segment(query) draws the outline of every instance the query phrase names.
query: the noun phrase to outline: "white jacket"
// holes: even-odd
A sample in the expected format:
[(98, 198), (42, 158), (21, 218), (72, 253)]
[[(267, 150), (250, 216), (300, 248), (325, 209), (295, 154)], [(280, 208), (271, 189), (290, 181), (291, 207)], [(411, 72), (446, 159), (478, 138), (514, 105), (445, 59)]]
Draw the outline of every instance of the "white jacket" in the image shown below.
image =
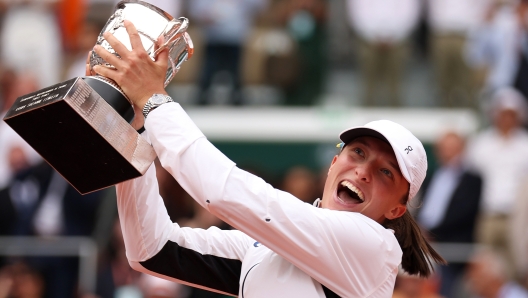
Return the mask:
[(170, 221), (162, 199), (159, 195), (154, 165), (142, 177), (122, 183), (117, 186), (118, 207), (128, 260), (134, 269), (177, 282), (229, 295), (252, 298), (263, 297), (391, 297), (402, 254), (401, 249), (393, 233), (371, 219), (357, 213), (324, 209), (304, 203), (288, 193), (275, 189), (258, 177), (239, 169), (209, 142), (177, 103), (170, 103), (161, 106), (150, 113), (145, 125), (150, 140), (162, 164), (197, 202), (210, 212), (239, 230), (225, 231), (213, 227), (206, 230), (186, 228)]

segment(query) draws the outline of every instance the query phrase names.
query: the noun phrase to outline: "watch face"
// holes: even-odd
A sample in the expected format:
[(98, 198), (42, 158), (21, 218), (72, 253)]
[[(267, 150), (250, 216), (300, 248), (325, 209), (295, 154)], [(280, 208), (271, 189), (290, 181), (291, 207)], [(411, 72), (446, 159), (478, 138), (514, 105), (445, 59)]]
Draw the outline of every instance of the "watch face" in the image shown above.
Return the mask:
[(155, 95), (150, 99), (152, 99), (152, 103), (155, 104), (159, 104), (163, 103), (165, 99), (164, 96), (157, 94)]

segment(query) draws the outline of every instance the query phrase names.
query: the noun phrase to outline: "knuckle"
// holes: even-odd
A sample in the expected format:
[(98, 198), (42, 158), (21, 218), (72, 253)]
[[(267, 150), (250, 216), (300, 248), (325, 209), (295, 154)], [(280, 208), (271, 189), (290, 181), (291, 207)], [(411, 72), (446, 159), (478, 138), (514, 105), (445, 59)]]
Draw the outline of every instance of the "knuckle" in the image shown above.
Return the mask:
[(121, 68), (121, 72), (125, 74), (130, 73), (131, 69), (129, 65), (127, 65), (129, 64), (125, 65)]
[(145, 51), (140, 51), (138, 54), (138, 58), (142, 60), (144, 60), (150, 57), (148, 55)]

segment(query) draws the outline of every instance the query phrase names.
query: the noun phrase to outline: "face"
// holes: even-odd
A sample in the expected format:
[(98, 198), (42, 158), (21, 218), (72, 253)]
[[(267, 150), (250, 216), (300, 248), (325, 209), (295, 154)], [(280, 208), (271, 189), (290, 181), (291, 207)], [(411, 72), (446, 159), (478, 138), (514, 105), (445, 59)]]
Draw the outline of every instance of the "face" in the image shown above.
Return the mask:
[(520, 120), (517, 111), (510, 109), (505, 109), (498, 112), (495, 117), (495, 125), (500, 131), (504, 133), (508, 133), (514, 129), (520, 126)]
[(333, 158), (328, 174), (324, 189), (321, 207), (333, 210), (338, 210), (354, 212), (358, 212), (380, 223), (387, 219), (394, 219), (404, 215), (406, 208), (401, 199), (407, 194), (410, 185), (400, 172), (394, 152), (389, 144), (377, 138), (365, 136), (357, 138), (347, 144), (341, 153)]
[(455, 133), (447, 133), (440, 138), (436, 144), (436, 149), (437, 157), (441, 164), (445, 165), (449, 164), (457, 159), (462, 155), (464, 148), (464, 141), (461, 136)]

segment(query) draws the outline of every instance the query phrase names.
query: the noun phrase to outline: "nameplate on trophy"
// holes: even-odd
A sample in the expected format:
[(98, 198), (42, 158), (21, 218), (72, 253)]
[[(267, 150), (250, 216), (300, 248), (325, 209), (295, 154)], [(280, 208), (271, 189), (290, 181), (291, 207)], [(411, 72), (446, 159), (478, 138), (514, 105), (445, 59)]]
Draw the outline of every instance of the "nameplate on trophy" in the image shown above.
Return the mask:
[(155, 158), (155, 153), (150, 144), (135, 131), (121, 115), (117, 112), (81, 78), (75, 78), (18, 98), (6, 115), (4, 120), (25, 140), (77, 190), (84, 194), (110, 186), (123, 181), (141, 176), (148, 168)]

